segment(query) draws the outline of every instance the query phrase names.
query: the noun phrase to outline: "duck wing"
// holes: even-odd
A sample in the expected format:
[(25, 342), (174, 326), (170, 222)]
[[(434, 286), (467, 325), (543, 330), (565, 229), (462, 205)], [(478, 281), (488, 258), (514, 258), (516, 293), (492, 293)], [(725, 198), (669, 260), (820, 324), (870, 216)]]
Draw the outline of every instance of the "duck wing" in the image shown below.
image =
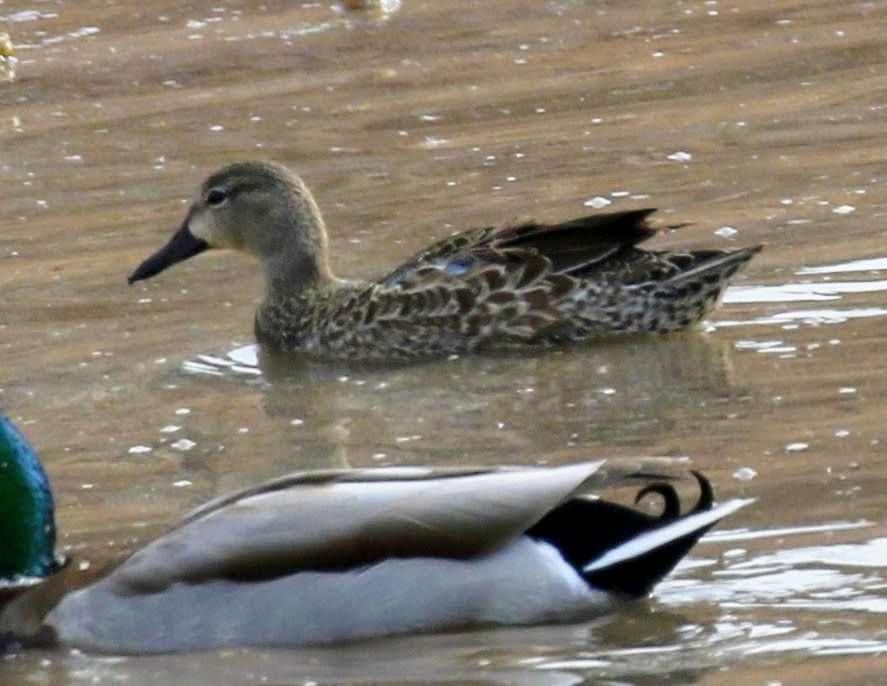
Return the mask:
[(490, 227), (468, 230), (438, 241), (415, 255), (380, 280), (385, 286), (395, 286), (431, 270), (439, 271), (451, 276), (463, 276), (489, 265), (514, 265), (543, 258), (553, 273), (580, 275), (592, 268), (652, 237), (657, 232), (645, 221), (656, 209), (642, 209), (587, 216), (556, 224), (529, 222), (499, 227)]
[(129, 557), (110, 577), (122, 594), (159, 591), (176, 582), (194, 582), (216, 578), (260, 579), (309, 570), (338, 570), (364, 566), (391, 557), (442, 557), (465, 558), (491, 552), (517, 537), (584, 485), (604, 463), (591, 462), (562, 467), (448, 471), (386, 469), (294, 475), (219, 501), (197, 511), (180, 526)]

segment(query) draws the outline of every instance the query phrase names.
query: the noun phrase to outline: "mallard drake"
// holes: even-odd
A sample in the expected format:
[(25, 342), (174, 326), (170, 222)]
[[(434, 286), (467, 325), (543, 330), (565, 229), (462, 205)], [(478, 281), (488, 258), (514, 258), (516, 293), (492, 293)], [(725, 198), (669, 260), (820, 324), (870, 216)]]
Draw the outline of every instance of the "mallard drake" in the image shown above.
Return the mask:
[(638, 494), (658, 493), (666, 503), (660, 516), (652, 516), (621, 505), (585, 497), (592, 486), (612, 477), (602, 461), (550, 468), (459, 469), (391, 468), (294, 474), (212, 502), (189, 514), (179, 526), (136, 552), (98, 582), (64, 595), (51, 582), (64, 563), (56, 554), (52, 493), (38, 456), (8, 419), (0, 415), (0, 635), (18, 636), (42, 624), (41, 638), (96, 651), (123, 653), (193, 651), (236, 646), (294, 646), (489, 624), (525, 624), (585, 619), (611, 609), (622, 600), (646, 595), (717, 521), (751, 501), (735, 499), (714, 507), (709, 481), (697, 474), (702, 493), (696, 506), (683, 516), (674, 486), (662, 481), (645, 486)]
[(674, 331), (693, 325), (713, 309), (731, 277), (762, 248), (758, 246), (737, 250), (649, 251), (636, 247), (657, 233), (645, 221), (654, 210), (644, 209), (589, 216), (554, 224), (526, 223), (468, 230), (436, 242), (376, 281), (348, 281), (336, 278), (329, 266), (326, 228), (313, 197), (300, 178), (281, 165), (269, 162), (244, 162), (227, 166), (203, 181), (180, 228), (165, 246), (144, 261), (129, 277), (130, 284), (153, 276), (170, 266), (210, 248), (231, 248), (252, 254), (263, 263), (267, 288), (254, 320), (258, 340), (273, 349), (307, 352), (326, 357), (375, 360), (409, 358), (483, 350), (544, 346), (618, 334)]

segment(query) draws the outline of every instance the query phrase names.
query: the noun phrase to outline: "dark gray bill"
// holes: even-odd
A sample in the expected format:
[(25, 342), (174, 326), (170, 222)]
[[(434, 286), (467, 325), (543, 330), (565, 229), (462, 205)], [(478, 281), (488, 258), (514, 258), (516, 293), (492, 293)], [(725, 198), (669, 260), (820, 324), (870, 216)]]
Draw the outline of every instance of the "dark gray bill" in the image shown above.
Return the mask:
[(171, 238), (168, 243), (140, 264), (138, 268), (127, 278), (130, 285), (137, 281), (150, 278), (176, 263), (185, 260), (202, 252), (207, 249), (208, 245), (204, 240), (197, 238), (190, 232), (186, 221)]

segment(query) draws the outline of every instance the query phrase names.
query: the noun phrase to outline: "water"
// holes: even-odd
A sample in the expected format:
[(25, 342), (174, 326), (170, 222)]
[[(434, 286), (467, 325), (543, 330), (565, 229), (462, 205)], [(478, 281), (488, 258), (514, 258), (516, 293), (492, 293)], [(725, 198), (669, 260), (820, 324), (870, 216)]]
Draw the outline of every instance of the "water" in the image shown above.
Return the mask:
[[(220, 493), (295, 469), (346, 465), (556, 463), (603, 456), (684, 455), (712, 478), (718, 496), (760, 499), (710, 534), (651, 600), (594, 623), (400, 638), (322, 650), (248, 651), (151, 658), (100, 657), (62, 650), (24, 654), (0, 664), (1, 683), (467, 683), (564, 685), (586, 683), (882, 683), (885, 669), (885, 488), (885, 235), (887, 231), (884, 4), (666, 2), (386, 3), (387, 11), (356, 12), (320, 3), (85, 3), (8, 1), (0, 5), (0, 27), (15, 47), (15, 81), (0, 83), (0, 285), (0, 403), (36, 443), (54, 482), (63, 547), (93, 572), (164, 530), (188, 509)], [(659, 207), (662, 224), (693, 222), (654, 240), (659, 247), (768, 245), (732, 289), (705, 331), (565, 349), (546, 354), (457, 358), (391, 368), (354, 368), (280, 360), (252, 350), (252, 312), (262, 284), (255, 263), (238, 255), (203, 255), (142, 286), (126, 287), (125, 275), (176, 228), (193, 187), (218, 165), (251, 157), (272, 157), (296, 168), (314, 190), (331, 230), (334, 267), (345, 276), (372, 276), (454, 229), (528, 217), (555, 220), (603, 209)]]

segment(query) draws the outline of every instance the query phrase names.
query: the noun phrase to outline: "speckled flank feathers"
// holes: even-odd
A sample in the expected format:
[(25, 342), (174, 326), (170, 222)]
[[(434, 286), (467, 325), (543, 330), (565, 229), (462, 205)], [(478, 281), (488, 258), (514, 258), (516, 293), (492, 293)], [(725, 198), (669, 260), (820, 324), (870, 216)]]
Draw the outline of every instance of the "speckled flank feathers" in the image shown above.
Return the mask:
[(761, 249), (757, 247), (736, 251), (652, 252), (634, 246), (654, 233), (644, 222), (652, 209), (593, 216), (553, 226), (534, 224), (467, 231), (436, 243), (377, 281), (340, 284), (330, 289), (314, 289), (267, 298), (256, 314), (256, 335), (262, 342), (283, 350), (303, 350), (322, 355), (373, 359), (418, 357), (483, 350), (543, 346), (628, 333), (651, 332), (664, 333), (689, 327), (703, 319), (716, 305), (731, 277)]
[(279, 164), (250, 162), (235, 164), (216, 173), (204, 183), (183, 226), (171, 242), (139, 267), (129, 280), (146, 278), (209, 247), (231, 247), (254, 254), (265, 264), (267, 293), (256, 314), (255, 333), (264, 345), (285, 351), (302, 351), (325, 357), (378, 360), (420, 357), (485, 350), (545, 346), (621, 334), (648, 332), (664, 333), (689, 327), (703, 319), (716, 305), (730, 279), (762, 248), (758, 246), (739, 250), (651, 251), (636, 247), (657, 232), (645, 222), (652, 209), (599, 214), (550, 225), (533, 222), (468, 230), (434, 243), (380, 279), (361, 282), (339, 280), (329, 271), (325, 227), (313, 199), (301, 180)]

